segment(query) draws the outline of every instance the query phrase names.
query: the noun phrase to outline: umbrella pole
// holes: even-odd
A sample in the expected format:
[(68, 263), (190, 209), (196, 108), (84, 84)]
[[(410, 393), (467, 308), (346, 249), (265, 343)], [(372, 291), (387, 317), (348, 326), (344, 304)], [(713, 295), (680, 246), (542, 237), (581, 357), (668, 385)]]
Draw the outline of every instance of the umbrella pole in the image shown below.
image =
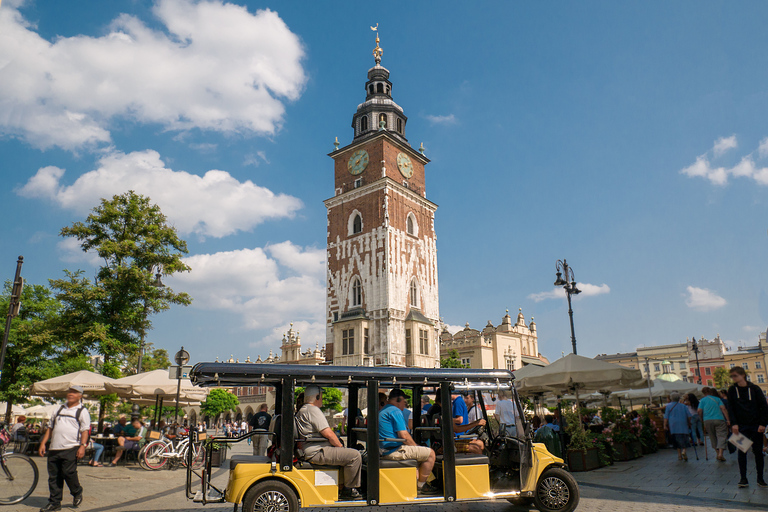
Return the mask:
[(179, 369), (179, 377), (177, 380), (176, 406), (175, 410), (174, 423), (177, 423), (179, 410), (179, 400), (180, 390), (181, 380), (180, 376), (181, 372), (181, 369)]

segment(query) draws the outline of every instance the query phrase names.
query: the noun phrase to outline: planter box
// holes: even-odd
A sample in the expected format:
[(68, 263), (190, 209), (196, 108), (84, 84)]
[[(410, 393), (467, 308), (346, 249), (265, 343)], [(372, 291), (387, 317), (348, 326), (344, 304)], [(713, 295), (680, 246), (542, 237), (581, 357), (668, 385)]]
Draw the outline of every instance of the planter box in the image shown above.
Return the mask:
[(213, 450), (211, 456), (211, 467), (221, 467), (226, 460), (227, 450), (226, 449), (222, 450)]
[(590, 448), (584, 451), (568, 450), (567, 453), (569, 467), (571, 472), (588, 471), (601, 467), (598, 448)]
[(643, 446), (639, 441), (630, 442), (630, 443), (613, 443), (614, 453), (614, 460), (619, 461), (628, 461), (642, 456)]

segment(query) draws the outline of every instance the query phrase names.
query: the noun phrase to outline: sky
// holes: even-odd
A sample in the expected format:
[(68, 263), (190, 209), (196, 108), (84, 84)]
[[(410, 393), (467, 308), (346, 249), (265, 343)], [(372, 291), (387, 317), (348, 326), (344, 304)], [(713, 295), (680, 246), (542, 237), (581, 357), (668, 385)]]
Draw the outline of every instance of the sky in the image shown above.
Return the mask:
[(166, 285), (191, 294), (195, 302), (155, 316), (148, 341), (172, 354), (183, 344), (195, 361), (268, 356), (292, 321), (305, 346), (324, 345), (326, 211), (322, 201), (333, 195), (332, 141), (351, 142), (351, 117), (362, 100), (375, 37), (369, 26), (379, 24), (384, 66), (390, 70), (394, 99), (408, 115), (407, 136), (412, 146), (427, 148), (427, 197), (439, 205), (436, 216), (441, 318), (454, 329), (499, 324), (507, 309), (536, 318), (540, 351), (552, 360), (571, 350), (566, 300), (553, 286), (556, 260), (566, 258), (583, 292), (572, 303), (579, 354), (590, 356), (720, 334), (730, 347), (755, 343), (768, 322), (766, 282), (768, 163), (768, 4), (757, 2), (440, 2), (236, 2), (176, 0), (83, 0), (76, 2), (5, 0), (0, 5), (0, 211), (3, 217), (0, 274), (11, 280), (18, 254), (23, 256), (26, 281), (41, 284), (78, 268), (93, 276), (99, 261), (57, 235), (62, 227), (83, 219), (102, 198), (134, 190), (157, 203), (188, 244), (190, 273), (166, 278)]

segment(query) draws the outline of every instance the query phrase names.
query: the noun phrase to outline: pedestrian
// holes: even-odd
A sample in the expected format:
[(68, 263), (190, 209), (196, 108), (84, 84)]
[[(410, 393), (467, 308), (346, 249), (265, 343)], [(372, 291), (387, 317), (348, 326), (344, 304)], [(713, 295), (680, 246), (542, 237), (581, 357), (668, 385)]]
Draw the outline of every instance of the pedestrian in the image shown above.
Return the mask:
[(515, 437), (517, 433), (516, 426), (518, 422), (517, 419), (519, 415), (514, 402), (510, 400), (508, 392), (504, 390), (500, 390), (498, 394), (498, 399), (496, 403), (495, 414), (499, 422), (499, 433), (506, 436)]
[(664, 419), (664, 429), (669, 431), (670, 437), (673, 447), (677, 449), (678, 455), (678, 460), (688, 460), (685, 448), (689, 447), (689, 441), (691, 422), (691, 413), (687, 406), (680, 402), (680, 395), (676, 392), (672, 392), (669, 396), (669, 402), (665, 408)]
[[(268, 412), (268, 405), (264, 403), (259, 406), (259, 412), (252, 417), (250, 423), (252, 430), (265, 432), (269, 430), (271, 420), (271, 416)], [(258, 434), (253, 437), (253, 455), (260, 456), (265, 456), (270, 442), (269, 435), (265, 434)]]
[(724, 389), (719, 391), (715, 394), (719, 395), (719, 396), (726, 408), (728, 408), (728, 391)]
[[(728, 390), (728, 414), (731, 421), (731, 428), (734, 435), (742, 434), (752, 441), (752, 450), (755, 456), (757, 483), (759, 487), (768, 487), (763, 477), (764, 463), (762, 453), (763, 439), (768, 423), (768, 403), (765, 396), (759, 386), (747, 381), (745, 371), (740, 365), (730, 369), (730, 377), (734, 383)], [(737, 455), (741, 479), (738, 484), (739, 488), (748, 487), (747, 472), (747, 454), (739, 449)]]
[(719, 397), (717, 390), (713, 388), (706, 387), (701, 390), (705, 395), (699, 403), (697, 410), (697, 414), (703, 422), (705, 434), (708, 433), (711, 443), (717, 454), (716, 460), (721, 461), (725, 461), (724, 452), (727, 446), (728, 425), (730, 425), (728, 413), (726, 408)]
[[(47, 469), (48, 473), (49, 493), (48, 503), (40, 512), (60, 511), (63, 492), (63, 484), (66, 483), (73, 498), (73, 507), (77, 508), (83, 502), (83, 489), (79, 482), (77, 471), (77, 460), (83, 458), (88, 444), (88, 435), (90, 427), (90, 416), (87, 410), (81, 403), (83, 388), (75, 385), (70, 387), (67, 392), (66, 404), (59, 407), (52, 418), (51, 423), (40, 442), (39, 455), (43, 457), (48, 453)], [(50, 450), (46, 450), (46, 444), (50, 438)]]
[(684, 394), (684, 404), (688, 407), (691, 414), (691, 434), (693, 445), (703, 446), (703, 432), (702, 421), (698, 413), (698, 408), (699, 402), (693, 393)]

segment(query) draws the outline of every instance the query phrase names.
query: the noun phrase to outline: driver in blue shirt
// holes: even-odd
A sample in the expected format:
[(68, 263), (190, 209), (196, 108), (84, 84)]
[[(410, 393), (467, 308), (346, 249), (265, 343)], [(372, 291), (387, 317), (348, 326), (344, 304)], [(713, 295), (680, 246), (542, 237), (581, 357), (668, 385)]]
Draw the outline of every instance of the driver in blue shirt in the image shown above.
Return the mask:
[[(460, 394), (452, 394), (452, 408), (453, 430), (457, 437), (461, 434), (477, 426), (484, 426), (486, 423), (485, 419), (481, 418), (473, 422), (469, 423), (468, 410), (464, 398), (468, 393), (464, 392)], [(457, 453), (467, 453), (482, 454), (484, 450), (484, 444), (482, 440), (478, 439), (457, 439), (455, 446)]]

